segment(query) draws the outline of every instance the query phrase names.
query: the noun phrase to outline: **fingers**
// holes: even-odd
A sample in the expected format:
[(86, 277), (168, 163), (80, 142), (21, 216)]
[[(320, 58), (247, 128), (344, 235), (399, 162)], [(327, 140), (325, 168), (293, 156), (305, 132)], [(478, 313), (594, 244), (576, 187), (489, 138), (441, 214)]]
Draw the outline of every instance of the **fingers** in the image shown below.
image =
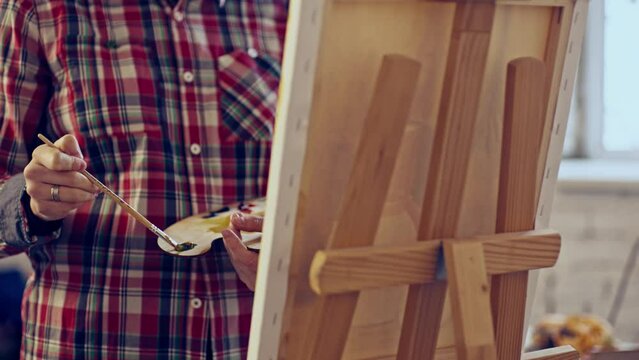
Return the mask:
[[(54, 143), (55, 147), (44, 145), (37, 147), (32, 154), (32, 161), (25, 167), (24, 172), (26, 183), (26, 191), (31, 198), (30, 206), (35, 215), (46, 220), (57, 220), (65, 217), (84, 203), (94, 199), (98, 189), (91, 184), (87, 178), (77, 171), (85, 169), (86, 165), (76, 138), (70, 135), (65, 135)], [(53, 185), (59, 186), (59, 201), (52, 201), (51, 194)]]
[(51, 221), (61, 219), (69, 215), (73, 211), (82, 205), (82, 203), (73, 203), (55, 202), (47, 200), (42, 200), (38, 201), (31, 198), (30, 206), (33, 213), (44, 220)]
[(263, 225), (263, 219), (262, 217), (246, 215), (240, 212), (237, 212), (231, 215), (231, 223), (235, 229), (243, 231), (254, 232), (261, 232)]
[(58, 190), (59, 201), (52, 201), (51, 196), (51, 190), (53, 185), (42, 183), (28, 181), (26, 190), (30, 197), (30, 206), (33, 214), (45, 220), (56, 220), (64, 218), (69, 215), (83, 204), (90, 200), (93, 200), (97, 194), (74, 188), (64, 186), (60, 186)]
[(87, 192), (94, 193), (100, 190), (90, 182), (85, 176), (78, 172), (72, 171), (56, 171), (50, 170), (40, 164), (32, 162), (25, 167), (24, 172), (25, 178), (27, 182), (27, 188), (35, 186), (36, 183), (53, 184), (79, 189)]
[(252, 266), (252, 265), (257, 263), (258, 255), (248, 250), (246, 246), (242, 243), (240, 235), (235, 231), (231, 229), (227, 229), (222, 232), (223, 240), (226, 248), (234, 262), (239, 262), (243, 264)]
[(250, 290), (254, 291), (255, 289), (257, 272), (259, 257), (258, 255), (250, 251), (243, 245), (239, 234), (239, 230), (231, 229), (225, 229), (222, 233), (225, 246), (229, 254), (230, 260), (240, 279)]
[[(65, 186), (59, 186), (59, 194), (60, 202), (69, 203), (81, 203), (92, 200), (94, 199), (97, 193), (90, 192)], [(47, 201), (51, 200), (51, 190), (54, 185), (43, 183), (38, 183), (28, 182), (26, 191), (32, 199)]]
[(59, 148), (65, 153), (71, 156), (78, 157), (82, 159), (83, 157), (79, 144), (77, 140), (74, 136), (67, 134), (57, 140), (54, 144)]
[(33, 153), (33, 161), (34, 161), (51, 170), (58, 171), (78, 171), (86, 168), (86, 164), (83, 159), (76, 139), (70, 135), (66, 135), (54, 143), (70, 153), (66, 153), (56, 148), (46, 145), (41, 145), (36, 148)]

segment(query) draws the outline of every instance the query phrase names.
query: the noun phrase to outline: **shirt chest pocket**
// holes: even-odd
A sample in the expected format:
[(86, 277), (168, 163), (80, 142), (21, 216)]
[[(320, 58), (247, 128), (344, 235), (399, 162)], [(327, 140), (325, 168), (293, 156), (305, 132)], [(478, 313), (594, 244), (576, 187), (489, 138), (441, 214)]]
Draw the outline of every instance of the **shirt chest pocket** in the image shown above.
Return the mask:
[(266, 54), (259, 54), (251, 53), (241, 50), (237, 50), (221, 56), (217, 59), (220, 112), (222, 126), (220, 130), (222, 139), (246, 141), (268, 141), (272, 139), (280, 71), (280, 66), (277, 60)]
[(141, 40), (122, 42), (91, 37), (68, 37), (60, 47), (59, 57), (61, 65), (60, 70), (60, 94), (70, 108), (68, 112), (70, 116), (69, 120), (86, 138), (119, 137), (142, 133), (160, 136), (162, 115), (160, 70), (153, 47)]

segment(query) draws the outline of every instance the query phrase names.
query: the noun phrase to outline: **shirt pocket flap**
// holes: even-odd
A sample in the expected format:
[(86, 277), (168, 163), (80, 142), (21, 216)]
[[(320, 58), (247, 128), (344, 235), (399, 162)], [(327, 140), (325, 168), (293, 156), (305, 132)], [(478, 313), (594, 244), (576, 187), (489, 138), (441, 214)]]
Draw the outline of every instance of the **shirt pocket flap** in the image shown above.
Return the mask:
[(242, 50), (237, 50), (217, 58), (220, 108), (220, 113), (223, 126), (221, 135), (222, 139), (233, 140), (260, 141), (272, 139), (273, 129), (277, 100), (277, 94), (280, 72), (280, 65), (277, 60), (266, 54), (261, 55), (251, 54)]

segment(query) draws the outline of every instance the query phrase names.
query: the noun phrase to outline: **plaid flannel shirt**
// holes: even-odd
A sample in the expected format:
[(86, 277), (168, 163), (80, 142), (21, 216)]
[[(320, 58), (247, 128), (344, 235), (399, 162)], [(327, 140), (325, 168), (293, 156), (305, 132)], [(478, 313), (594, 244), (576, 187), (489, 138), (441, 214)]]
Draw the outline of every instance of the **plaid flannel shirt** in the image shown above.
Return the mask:
[(11, 190), (10, 182), (17, 183), (33, 149), (39, 145), (35, 133), (42, 132), (54, 139), (68, 133), (77, 136), (90, 171), (161, 228), (182, 218), (230, 202), (265, 195), (277, 87), (287, 12), (287, 0), (201, 0), (83, 1), (61, 0), (7, 0), (0, 3), (0, 198), (4, 199), (0, 217), (0, 258), (26, 251), (34, 269), (23, 300), (24, 332), (22, 358), (67, 359), (201, 359), (239, 359), (246, 356), (253, 295), (239, 280), (222, 244), (218, 243), (209, 255), (198, 258), (177, 258), (160, 251), (154, 236), (107, 197), (100, 196), (63, 221), (61, 231), (41, 233), (25, 213), (24, 192)]

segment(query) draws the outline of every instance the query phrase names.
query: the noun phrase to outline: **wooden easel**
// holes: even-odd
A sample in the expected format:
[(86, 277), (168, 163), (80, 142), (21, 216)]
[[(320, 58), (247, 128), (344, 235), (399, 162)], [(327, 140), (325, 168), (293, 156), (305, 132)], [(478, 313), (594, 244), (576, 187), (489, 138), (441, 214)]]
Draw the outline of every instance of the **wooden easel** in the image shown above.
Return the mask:
[[(560, 235), (543, 229), (544, 208), (557, 171), (548, 159), (561, 147), (572, 78), (580, 47), (579, 13), (585, 18), (585, 1), (557, 0), (376, 2), (366, 9), (366, 0), (327, 2), (322, 27), (318, 7), (296, 3), (289, 28), (282, 88), (267, 205), (267, 211), (249, 355), (253, 359), (301, 359), (380, 358), (419, 359), (446, 358), (475, 359), (520, 359), (525, 318), (528, 271), (554, 265), (559, 251)], [(354, 336), (353, 319), (363, 306), (361, 294), (399, 293), (400, 285), (410, 285), (399, 327), (383, 333), (396, 341), (394, 351), (374, 355), (348, 347)], [(502, 39), (514, 48), (521, 45), (494, 27), (508, 28), (513, 20), (547, 29), (546, 37), (526, 34), (525, 40), (534, 43), (543, 37), (542, 57), (534, 53), (537, 49), (514, 50), (494, 44)], [(419, 186), (416, 176), (408, 176), (417, 162), (406, 161), (405, 148), (411, 143), (414, 154), (420, 154), (418, 135), (431, 134), (430, 161), (423, 185), (424, 196), (416, 196), (401, 185)], [(421, 40), (426, 32), (416, 35), (393, 17), (403, 17), (417, 32), (421, 26), (448, 26), (449, 42), (428, 44), (432, 51), (446, 50), (443, 62), (436, 62)], [(447, 291), (450, 296), (455, 351), (441, 346), (449, 325), (440, 330)], [(537, 354), (526, 354), (525, 359), (575, 359), (579, 356), (571, 349), (561, 348)], [(354, 25), (373, 21), (380, 29), (372, 41)], [(309, 79), (318, 60), (312, 103), (300, 83)], [(414, 243), (396, 210), (415, 220)], [(321, 40), (300, 28), (303, 21), (321, 30)], [(436, 120), (431, 128), (416, 121), (428, 110)], [(350, 48), (343, 38), (350, 23), (351, 36), (361, 39)], [(384, 317), (379, 308), (362, 310), (369, 318)], [(306, 43), (319, 44), (319, 55), (314, 59), (315, 49), (299, 49)], [(381, 233), (386, 233), (386, 246), (372, 246)], [(300, 155), (289, 152), (307, 148), (303, 169)], [(442, 86), (427, 86), (427, 80), (440, 79)], [(372, 54), (382, 55), (376, 63), (364, 59)], [(481, 180), (496, 179), (488, 191)], [(521, 8), (544, 8), (523, 15)], [(375, 348), (379, 340), (369, 335), (368, 343)], [(387, 303), (405, 303), (400, 295)], [(483, 211), (473, 217), (468, 215), (471, 210)], [(415, 206), (414, 197), (421, 198), (421, 206)], [(384, 55), (394, 48), (399, 55)], [(368, 81), (377, 72), (375, 85)], [(307, 117), (299, 108), (307, 105)]]

